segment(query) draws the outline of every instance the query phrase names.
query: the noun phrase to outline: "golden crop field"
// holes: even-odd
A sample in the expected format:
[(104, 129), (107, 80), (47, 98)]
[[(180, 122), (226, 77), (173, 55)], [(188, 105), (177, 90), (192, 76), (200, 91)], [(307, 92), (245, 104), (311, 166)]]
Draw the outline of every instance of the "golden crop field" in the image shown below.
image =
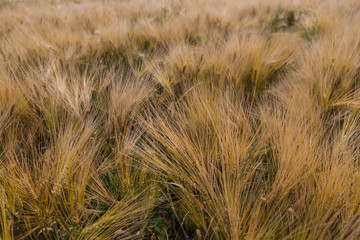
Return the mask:
[(117, 0), (53, 0), (0, 0), (0, 239), (89, 240), (95, 239), (202, 240), (214, 239), (237, 240), (303, 240), (360, 239), (360, 0), (311, 0)]

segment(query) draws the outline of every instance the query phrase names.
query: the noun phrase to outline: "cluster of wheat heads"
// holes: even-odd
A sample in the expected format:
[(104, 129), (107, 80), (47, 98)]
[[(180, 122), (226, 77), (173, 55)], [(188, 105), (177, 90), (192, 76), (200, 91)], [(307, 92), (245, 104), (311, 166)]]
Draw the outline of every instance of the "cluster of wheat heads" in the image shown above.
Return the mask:
[(360, 3), (356, 1), (274, 1), (178, 0), (76, 1), (0, 1), (0, 239), (88, 239), (235, 239), (360, 239), (360, 25)]

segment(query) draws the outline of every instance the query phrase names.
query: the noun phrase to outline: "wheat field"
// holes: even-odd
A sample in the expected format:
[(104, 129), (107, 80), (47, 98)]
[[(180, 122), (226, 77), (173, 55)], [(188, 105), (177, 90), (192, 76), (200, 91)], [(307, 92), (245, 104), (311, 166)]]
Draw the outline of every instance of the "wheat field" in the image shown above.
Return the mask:
[(271, 1), (249, 0), (83, 0), (68, 1), (22, 0), (0, 0), (0, 239), (64, 239), (79, 240), (102, 239), (147, 239), (151, 240), (184, 239), (205, 240), (209, 239), (248, 240), (278, 239), (301, 240), (360, 239), (360, 1), (304, 0)]

